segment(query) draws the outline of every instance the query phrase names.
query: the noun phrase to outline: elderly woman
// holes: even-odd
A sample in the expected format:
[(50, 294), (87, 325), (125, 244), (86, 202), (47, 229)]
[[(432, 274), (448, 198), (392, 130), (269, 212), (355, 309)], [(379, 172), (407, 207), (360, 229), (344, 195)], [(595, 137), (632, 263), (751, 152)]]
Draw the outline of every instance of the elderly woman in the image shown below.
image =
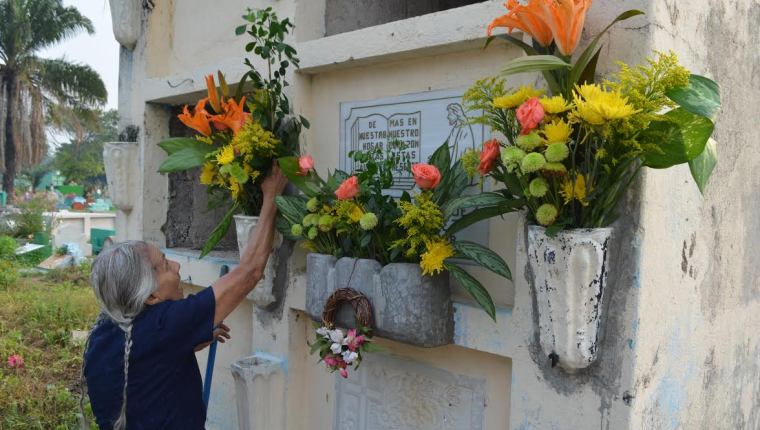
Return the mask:
[(202, 382), (194, 351), (209, 344), (213, 337), (228, 338), (228, 328), (221, 323), (245, 298), (261, 278), (272, 246), (276, 211), (273, 198), (282, 191), (288, 180), (275, 166), (272, 172), (262, 183), (263, 203), (259, 221), (237, 267), (208, 288), (197, 294), (184, 298), (180, 287), (179, 264), (170, 260), (156, 247), (143, 242), (123, 242), (104, 250), (93, 262), (91, 282), (102, 311), (101, 316), (92, 331), (85, 351), (83, 369), (94, 414), (100, 429), (204, 429), (206, 412), (202, 397)]

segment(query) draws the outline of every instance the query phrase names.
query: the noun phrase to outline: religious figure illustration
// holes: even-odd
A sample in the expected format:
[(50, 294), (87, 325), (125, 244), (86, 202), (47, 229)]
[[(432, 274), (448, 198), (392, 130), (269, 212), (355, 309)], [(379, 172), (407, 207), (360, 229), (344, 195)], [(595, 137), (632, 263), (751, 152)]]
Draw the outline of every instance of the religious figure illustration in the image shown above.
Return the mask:
[(475, 148), (475, 143), (472, 129), (468, 121), (463, 108), (460, 103), (451, 103), (446, 107), (447, 113), (447, 118), (452, 128), (448, 137), (448, 142), (452, 159), (458, 159), (466, 150)]

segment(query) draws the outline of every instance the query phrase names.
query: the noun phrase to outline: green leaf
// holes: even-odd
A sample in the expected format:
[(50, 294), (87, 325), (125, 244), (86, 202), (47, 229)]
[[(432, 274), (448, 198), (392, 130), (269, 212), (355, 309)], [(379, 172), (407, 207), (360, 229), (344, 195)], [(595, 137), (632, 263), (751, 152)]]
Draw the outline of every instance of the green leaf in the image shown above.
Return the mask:
[(716, 141), (709, 138), (702, 153), (694, 159), (689, 161), (689, 165), (691, 173), (701, 193), (703, 194), (712, 172), (717, 164), (717, 148)]
[(451, 164), (450, 151), (447, 139), (443, 144), (438, 147), (435, 152), (431, 155), (429, 159), (429, 163), (437, 167), (440, 172), (442, 177), (446, 177), (450, 169)]
[(569, 83), (571, 87), (577, 83), (591, 61), (597, 51), (597, 46), (600, 41), (602, 36), (616, 23), (620, 21), (626, 20), (632, 17), (640, 15), (644, 15), (644, 12), (637, 10), (629, 10), (622, 13), (617, 17), (595, 37), (578, 58), (575, 64), (570, 71), (570, 76)]
[(465, 209), (477, 206), (495, 206), (503, 203), (508, 200), (501, 194), (493, 192), (487, 192), (483, 193), (455, 198), (451, 200), (443, 206), (443, 214), (445, 219), (449, 218), (454, 213), (461, 209)]
[(695, 115), (682, 108), (678, 108), (663, 114), (664, 120), (652, 122), (648, 128), (641, 133), (638, 141), (644, 144), (643, 165), (653, 168), (666, 168), (691, 161), (701, 154), (714, 129), (713, 122), (702, 116)]
[(165, 159), (159, 168), (159, 173), (167, 173), (187, 170), (196, 167), (201, 166), (205, 161), (206, 154), (215, 150), (213, 146), (202, 144), (199, 146), (189, 146), (171, 154)]
[(220, 173), (234, 177), (236, 181), (240, 182), (242, 184), (246, 183), (249, 177), (239, 163), (232, 163), (223, 166), (219, 169)]
[(685, 87), (671, 89), (665, 94), (673, 101), (686, 110), (694, 114), (702, 116), (707, 118), (714, 119), (721, 106), (719, 87), (715, 82), (708, 78), (698, 75), (691, 74), (689, 80), (689, 84)]
[(206, 147), (211, 147), (213, 150), (213, 147), (205, 143), (201, 142), (194, 138), (184, 137), (178, 137), (174, 138), (170, 138), (159, 142), (158, 146), (162, 148), (168, 155), (170, 155), (184, 149), (197, 146), (205, 148)]
[(570, 65), (561, 59), (553, 55), (532, 55), (517, 58), (509, 61), (501, 73), (506, 76), (515, 74), (539, 71), (544, 71), (570, 68)]
[(581, 74), (578, 80), (578, 82), (574, 82), (574, 84), (594, 83), (595, 73), (599, 56), (601, 51), (601, 46), (595, 54), (588, 63), (586, 67)]
[(517, 38), (508, 34), (500, 34), (498, 35), (489, 37), (486, 41), (484, 49), (495, 39), (501, 39), (511, 43), (522, 49), (528, 55), (538, 55), (538, 52), (532, 47), (528, 44)]
[(218, 243), (222, 239), (229, 229), (234, 215), (238, 208), (238, 203), (232, 204), (232, 206), (212, 232), (201, 250), (200, 258), (205, 257)]
[(490, 295), (481, 283), (464, 270), (454, 264), (448, 263), (444, 263), (446, 268), (451, 274), (457, 282), (464, 290), (468, 292), (478, 305), (495, 321), (495, 306)]
[(474, 242), (466, 241), (455, 241), (454, 246), (457, 251), (472, 260), (476, 262), (485, 268), (507, 279), (511, 280), (511, 272), (506, 262), (497, 254), (488, 248)]
[(490, 206), (476, 209), (468, 213), (450, 225), (446, 231), (450, 236), (461, 230), (479, 221), (505, 214), (506, 213), (516, 211), (520, 209), (525, 205), (525, 201), (521, 199), (516, 199), (514, 200), (509, 200), (497, 206)]
[(306, 195), (310, 197), (316, 196), (320, 192), (320, 188), (318, 184), (314, 182), (313, 177), (315, 175), (313, 172), (307, 175), (300, 175), (299, 172), (298, 157), (292, 156), (278, 158), (278, 162), (279, 166), (282, 171), (288, 178), (290, 182)]
[(300, 224), (305, 216), (307, 212), (305, 199), (299, 196), (275, 196), (275, 202), (280, 214), (288, 220), (292, 224)]
[(241, 35), (245, 33), (247, 28), (247, 25), (241, 25), (235, 28), (235, 35)]

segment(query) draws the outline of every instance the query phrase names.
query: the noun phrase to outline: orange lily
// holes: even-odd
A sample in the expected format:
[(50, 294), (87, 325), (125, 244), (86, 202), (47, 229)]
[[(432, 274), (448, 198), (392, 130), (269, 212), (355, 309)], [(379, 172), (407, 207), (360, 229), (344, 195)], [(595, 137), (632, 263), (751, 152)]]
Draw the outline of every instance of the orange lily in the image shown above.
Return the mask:
[(221, 114), (212, 116), (211, 119), (218, 130), (222, 130), (231, 129), (234, 135), (243, 126), (250, 114), (243, 111), (243, 107), (245, 102), (245, 97), (242, 97), (239, 103), (237, 103), (231, 98), (226, 100), (225, 104), (222, 105), (223, 114)]
[(559, 50), (563, 55), (568, 56), (572, 55), (579, 42), (585, 20), (585, 16), (592, 3), (592, 0), (549, 0), (540, 2), (541, 9), (544, 22), (550, 27), (553, 36)]
[(510, 11), (506, 14), (496, 18), (490, 23), (487, 32), (489, 37), (495, 27), (503, 27), (507, 28), (510, 34), (515, 28), (528, 34), (542, 46), (547, 47), (551, 44), (553, 38), (552, 31), (547, 23), (543, 18), (544, 14), (543, 5), (554, 0), (530, 0), (525, 6), (516, 0), (509, 0), (504, 6)]
[(208, 113), (205, 109), (205, 104), (208, 100), (207, 98), (203, 98), (196, 104), (192, 116), (190, 113), (187, 105), (184, 106), (183, 113), (178, 115), (178, 118), (182, 123), (206, 136), (210, 136), (212, 132), (209, 121), (209, 117)]
[(221, 105), (220, 100), (218, 96), (213, 74), (205, 75), (205, 80), (207, 88), (209, 102), (216, 113), (220, 113), (222, 109), (221, 110)]

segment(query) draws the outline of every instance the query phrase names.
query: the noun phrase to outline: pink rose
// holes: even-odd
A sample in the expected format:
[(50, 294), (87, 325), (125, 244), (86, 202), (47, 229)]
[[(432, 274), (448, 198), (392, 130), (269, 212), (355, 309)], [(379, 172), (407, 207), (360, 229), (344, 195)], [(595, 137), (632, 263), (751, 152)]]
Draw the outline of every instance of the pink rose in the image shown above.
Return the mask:
[(543, 107), (537, 98), (533, 97), (528, 99), (524, 103), (520, 105), (516, 111), (516, 115), (522, 129), (520, 134), (525, 135), (537, 127), (544, 117), (544, 111)]
[(335, 196), (340, 200), (348, 200), (354, 198), (359, 192), (359, 187), (358, 178), (355, 176), (351, 176), (344, 181), (338, 188), (335, 192)]
[(365, 337), (362, 335), (356, 335), (357, 332), (356, 329), (350, 329), (348, 332), (345, 343), (350, 351), (354, 351), (358, 350), (365, 341)]
[(339, 370), (340, 374), (343, 378), (347, 378), (348, 376), (348, 371), (344, 368)]
[(24, 366), (24, 361), (22, 357), (17, 354), (13, 354), (8, 357), (7, 362), (8, 366), (12, 368), (23, 368)]
[(481, 175), (486, 175), (494, 168), (496, 161), (500, 155), (500, 143), (495, 139), (490, 139), (483, 144), (483, 148), (480, 155), (480, 162), (478, 168)]
[(415, 181), (418, 187), (423, 190), (427, 190), (435, 188), (441, 182), (441, 174), (436, 166), (424, 163), (412, 164), (411, 170)]
[(311, 155), (304, 155), (299, 158), (298, 162), (299, 166), (299, 170), (298, 174), (304, 176), (310, 171), (314, 169), (314, 163), (313, 159)]

